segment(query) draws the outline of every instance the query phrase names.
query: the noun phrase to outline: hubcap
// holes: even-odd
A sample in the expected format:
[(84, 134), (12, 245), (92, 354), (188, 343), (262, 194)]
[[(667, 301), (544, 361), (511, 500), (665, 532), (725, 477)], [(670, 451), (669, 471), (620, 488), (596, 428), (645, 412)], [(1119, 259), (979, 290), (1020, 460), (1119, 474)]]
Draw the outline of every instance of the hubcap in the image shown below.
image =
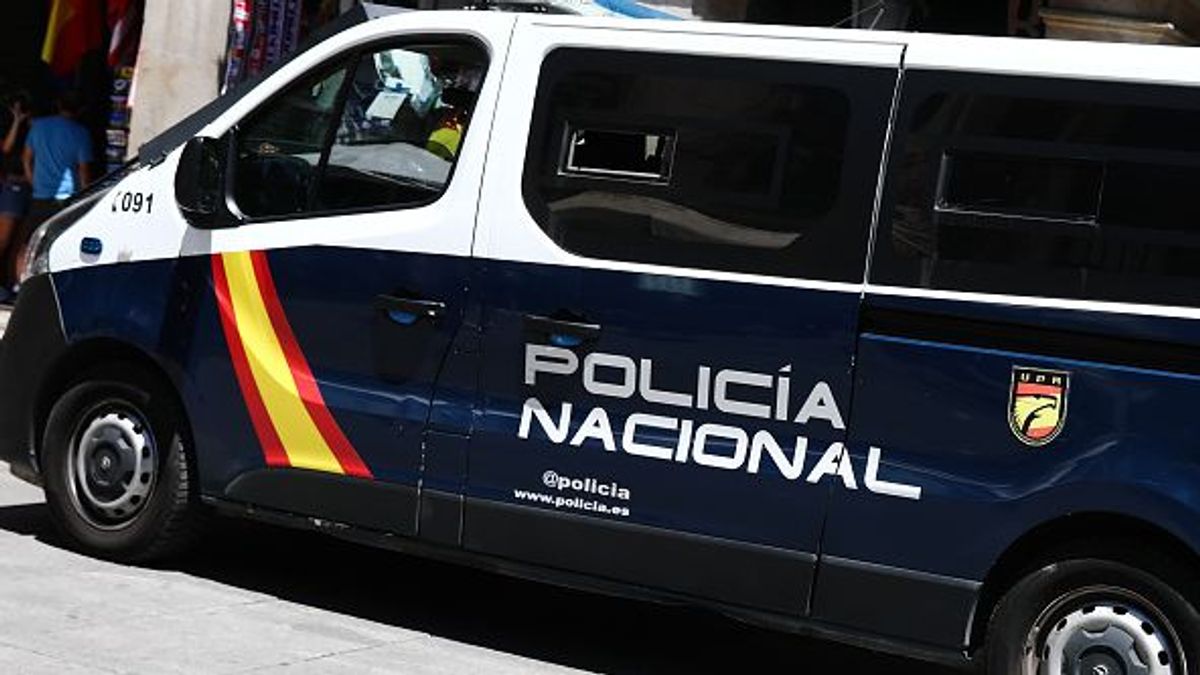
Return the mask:
[(1176, 636), (1169, 622), (1150, 603), (1130, 592), (1115, 587), (1082, 591), (1060, 599), (1044, 612), (1026, 639), (1024, 675), (1185, 675), (1187, 671)]
[(83, 419), (74, 438), (67, 463), (68, 479), (73, 507), (93, 526), (103, 529), (118, 529), (129, 524), (145, 505), (156, 483), (158, 460), (157, 448), (149, 426), (139, 412), (128, 405), (113, 403), (98, 408)]

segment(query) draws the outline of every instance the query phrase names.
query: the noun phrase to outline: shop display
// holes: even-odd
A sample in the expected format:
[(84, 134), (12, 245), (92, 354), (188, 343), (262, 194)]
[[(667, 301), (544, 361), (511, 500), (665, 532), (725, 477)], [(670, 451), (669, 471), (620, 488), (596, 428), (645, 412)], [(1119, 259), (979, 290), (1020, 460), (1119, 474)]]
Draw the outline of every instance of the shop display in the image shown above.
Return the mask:
[(223, 92), (278, 64), (298, 49), (304, 37), (357, 4), (356, 0), (234, 0), (227, 46), (227, 61), (222, 86)]

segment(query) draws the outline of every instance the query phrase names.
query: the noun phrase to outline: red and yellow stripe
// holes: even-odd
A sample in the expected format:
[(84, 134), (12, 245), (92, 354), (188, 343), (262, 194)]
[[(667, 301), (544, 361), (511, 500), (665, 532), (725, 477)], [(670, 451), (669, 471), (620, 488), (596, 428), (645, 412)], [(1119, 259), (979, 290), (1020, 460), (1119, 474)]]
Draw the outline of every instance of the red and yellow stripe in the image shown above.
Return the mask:
[(214, 289), (224, 333), (240, 388), (268, 465), (275, 467), (294, 467), (361, 477), (372, 477), (370, 472), (328, 409), (306, 358), (301, 350), (281, 305), (265, 252), (216, 253), (211, 258)]

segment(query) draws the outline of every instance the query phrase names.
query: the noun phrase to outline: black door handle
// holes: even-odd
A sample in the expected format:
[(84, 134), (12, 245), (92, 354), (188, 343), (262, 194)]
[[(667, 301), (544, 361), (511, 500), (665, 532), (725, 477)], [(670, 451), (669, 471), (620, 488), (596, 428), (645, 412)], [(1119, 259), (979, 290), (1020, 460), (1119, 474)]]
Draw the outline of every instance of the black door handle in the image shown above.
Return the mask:
[(447, 309), (445, 303), (439, 301), (423, 300), (385, 295), (381, 295), (376, 297), (376, 307), (387, 315), (393, 322), (403, 325), (411, 325), (422, 319), (434, 321), (442, 317)]
[(525, 329), (530, 333), (540, 337), (544, 336), (549, 338), (550, 344), (561, 347), (576, 347), (586, 342), (594, 341), (599, 337), (601, 330), (601, 325), (578, 320), (560, 319), (531, 314), (524, 317)]

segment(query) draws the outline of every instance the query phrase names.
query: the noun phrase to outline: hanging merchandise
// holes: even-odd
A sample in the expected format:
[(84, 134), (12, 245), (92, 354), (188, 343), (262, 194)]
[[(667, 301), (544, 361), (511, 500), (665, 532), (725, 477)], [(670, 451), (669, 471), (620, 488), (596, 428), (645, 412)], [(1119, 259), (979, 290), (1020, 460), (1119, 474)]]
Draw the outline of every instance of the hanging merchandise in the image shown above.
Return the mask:
[(289, 55), (298, 47), (301, 0), (269, 0), (269, 7), (268, 30), (266, 45), (265, 68), (273, 66)]
[(303, 0), (287, 0), (285, 8), (283, 42), (282, 52), (289, 55), (298, 49), (300, 41), (301, 17), (303, 10)]
[(124, 64), (131, 64), (135, 62), (141, 34), (143, 9), (143, 0), (107, 0), (107, 14), (110, 39), (108, 54), (108, 65), (112, 68), (117, 68)]
[(284, 0), (269, 0), (269, 8), (267, 25), (268, 29), (266, 44), (265, 66), (269, 67), (278, 62), (282, 54), (284, 25)]
[(343, 5), (354, 6), (359, 0), (232, 0), (233, 8), (227, 45), (226, 65), (222, 85), (222, 93), (285, 60), (300, 48), (300, 44), (304, 37), (337, 17), (341, 13)]
[(269, 30), (269, 20), (270, 0), (254, 0), (252, 7), (252, 34), (251, 45), (247, 62), (246, 76), (254, 76), (262, 72), (265, 67), (267, 43), (267, 37)]
[(60, 78), (69, 76), (76, 70), (86, 53), (103, 47), (103, 19), (100, 3), (95, 0), (51, 0), (50, 13), (42, 53), (42, 60), (49, 65), (52, 73)]
[(122, 165), (129, 153), (130, 104), (134, 78), (136, 61), (143, 20), (144, 0), (108, 0), (108, 29), (111, 36), (108, 53), (108, 63), (112, 70), (112, 88), (109, 101), (109, 115), (106, 133), (105, 158), (108, 172), (114, 171)]
[(226, 66), (225, 73), (221, 88), (222, 94), (233, 86), (242, 81), (247, 67), (248, 53), (252, 36), (252, 0), (233, 0), (233, 7), (228, 40)]
[(110, 98), (110, 112), (106, 134), (105, 160), (107, 172), (115, 171), (123, 165), (128, 154), (128, 147), (130, 116), (130, 94), (135, 69), (131, 64), (113, 69), (113, 92)]

